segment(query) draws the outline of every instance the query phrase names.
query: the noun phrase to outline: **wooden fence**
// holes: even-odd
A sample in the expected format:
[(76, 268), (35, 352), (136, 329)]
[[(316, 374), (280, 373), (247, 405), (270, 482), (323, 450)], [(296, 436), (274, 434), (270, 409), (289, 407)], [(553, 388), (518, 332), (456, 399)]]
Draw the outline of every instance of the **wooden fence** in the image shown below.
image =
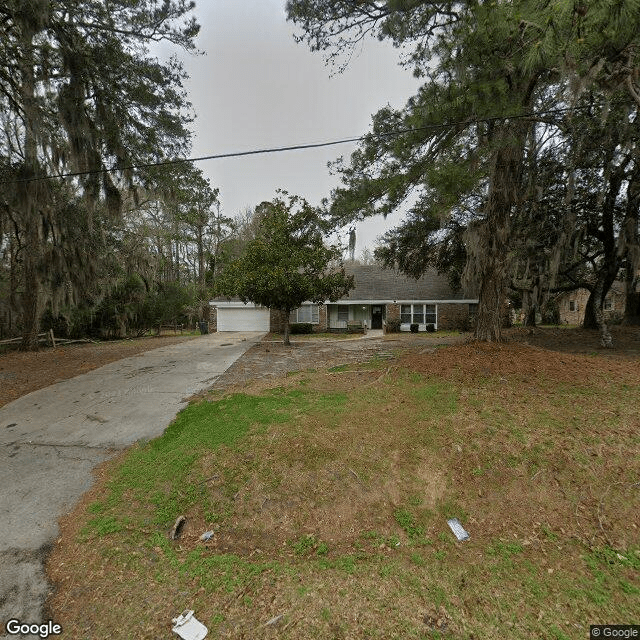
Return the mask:
[[(47, 344), (53, 347), (76, 343), (96, 343), (100, 342), (89, 338), (79, 339), (55, 338), (52, 328), (47, 332), (38, 334), (38, 342), (40, 343)], [(13, 345), (17, 346), (24, 339), (21, 337), (0, 340), (0, 347), (4, 345), (10, 346)], [(177, 333), (183, 334), (184, 326), (183, 324), (173, 324), (169, 325), (162, 325), (159, 329), (170, 329)]]
[[(38, 342), (48, 344), (55, 348), (57, 346), (75, 343), (84, 343), (97, 342), (88, 338), (82, 339), (73, 339), (57, 338), (55, 337), (52, 329), (47, 332), (38, 334)], [(0, 340), (0, 345), (16, 345), (22, 342), (23, 338), (20, 337), (10, 339)]]

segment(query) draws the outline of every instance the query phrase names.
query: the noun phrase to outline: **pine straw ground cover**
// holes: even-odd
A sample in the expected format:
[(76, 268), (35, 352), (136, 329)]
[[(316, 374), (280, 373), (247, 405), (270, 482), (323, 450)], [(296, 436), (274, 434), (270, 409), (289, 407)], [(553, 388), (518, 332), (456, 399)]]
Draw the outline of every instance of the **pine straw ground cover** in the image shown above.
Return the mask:
[[(170, 638), (171, 618), (188, 607), (209, 627), (211, 638), (437, 638), (584, 639), (591, 623), (637, 623), (640, 606), (640, 426), (637, 405), (640, 382), (639, 362), (557, 353), (525, 345), (482, 346), (467, 343), (394, 360), (294, 374), (277, 387), (209, 397), (186, 408), (161, 438), (134, 448), (101, 468), (97, 486), (65, 521), (47, 569), (58, 590), (49, 602), (52, 616), (70, 638)], [(445, 521), (457, 516), (471, 535), (468, 542), (457, 543)], [(187, 519), (181, 538), (171, 542), (166, 535), (180, 513)], [(200, 542), (201, 532), (215, 530), (212, 540)]]

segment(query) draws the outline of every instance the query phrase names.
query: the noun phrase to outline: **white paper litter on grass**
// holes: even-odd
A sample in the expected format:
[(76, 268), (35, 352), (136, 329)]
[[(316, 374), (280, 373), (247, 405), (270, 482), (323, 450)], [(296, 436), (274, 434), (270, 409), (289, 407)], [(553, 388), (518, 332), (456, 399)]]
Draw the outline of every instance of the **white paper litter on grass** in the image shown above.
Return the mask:
[(208, 630), (205, 626), (194, 617), (194, 610), (184, 610), (179, 617), (173, 619), (174, 626), (171, 630), (185, 640), (202, 640), (207, 636)]
[(469, 539), (469, 535), (460, 522), (457, 518), (454, 518), (447, 520), (447, 523), (458, 540), (459, 541), (465, 541)]

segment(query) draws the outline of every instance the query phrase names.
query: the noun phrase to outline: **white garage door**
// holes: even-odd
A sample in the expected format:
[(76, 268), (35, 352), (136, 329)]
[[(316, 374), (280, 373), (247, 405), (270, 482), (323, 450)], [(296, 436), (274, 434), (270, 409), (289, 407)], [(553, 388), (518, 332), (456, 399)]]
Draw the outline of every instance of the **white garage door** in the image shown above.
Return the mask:
[(270, 314), (269, 309), (251, 307), (237, 308), (224, 308), (218, 307), (217, 314), (217, 331), (263, 331), (268, 332), (270, 325)]

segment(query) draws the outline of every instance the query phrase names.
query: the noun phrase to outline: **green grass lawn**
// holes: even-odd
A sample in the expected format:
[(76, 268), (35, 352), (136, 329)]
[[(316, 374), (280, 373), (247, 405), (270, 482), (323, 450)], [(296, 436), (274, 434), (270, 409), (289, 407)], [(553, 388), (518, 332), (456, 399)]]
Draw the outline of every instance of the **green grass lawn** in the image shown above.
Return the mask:
[[(186, 608), (193, 609), (215, 638), (437, 638), (584, 639), (591, 623), (636, 623), (640, 604), (640, 434), (637, 413), (638, 379), (631, 374), (613, 378), (591, 375), (592, 360), (584, 359), (584, 377), (574, 382), (550, 379), (549, 374), (489, 375), (466, 382), (386, 362), (296, 373), (279, 388), (215, 397), (188, 406), (159, 439), (134, 447), (104, 469), (104, 480), (64, 526), (62, 540), (52, 555), (48, 570), (60, 588), (51, 603), (53, 616), (73, 638), (168, 638), (170, 619)], [(458, 543), (445, 521), (457, 516), (471, 536), (468, 542)], [(182, 536), (174, 542), (166, 536), (178, 515), (188, 518)], [(200, 533), (214, 531), (213, 539), (202, 543)]]

